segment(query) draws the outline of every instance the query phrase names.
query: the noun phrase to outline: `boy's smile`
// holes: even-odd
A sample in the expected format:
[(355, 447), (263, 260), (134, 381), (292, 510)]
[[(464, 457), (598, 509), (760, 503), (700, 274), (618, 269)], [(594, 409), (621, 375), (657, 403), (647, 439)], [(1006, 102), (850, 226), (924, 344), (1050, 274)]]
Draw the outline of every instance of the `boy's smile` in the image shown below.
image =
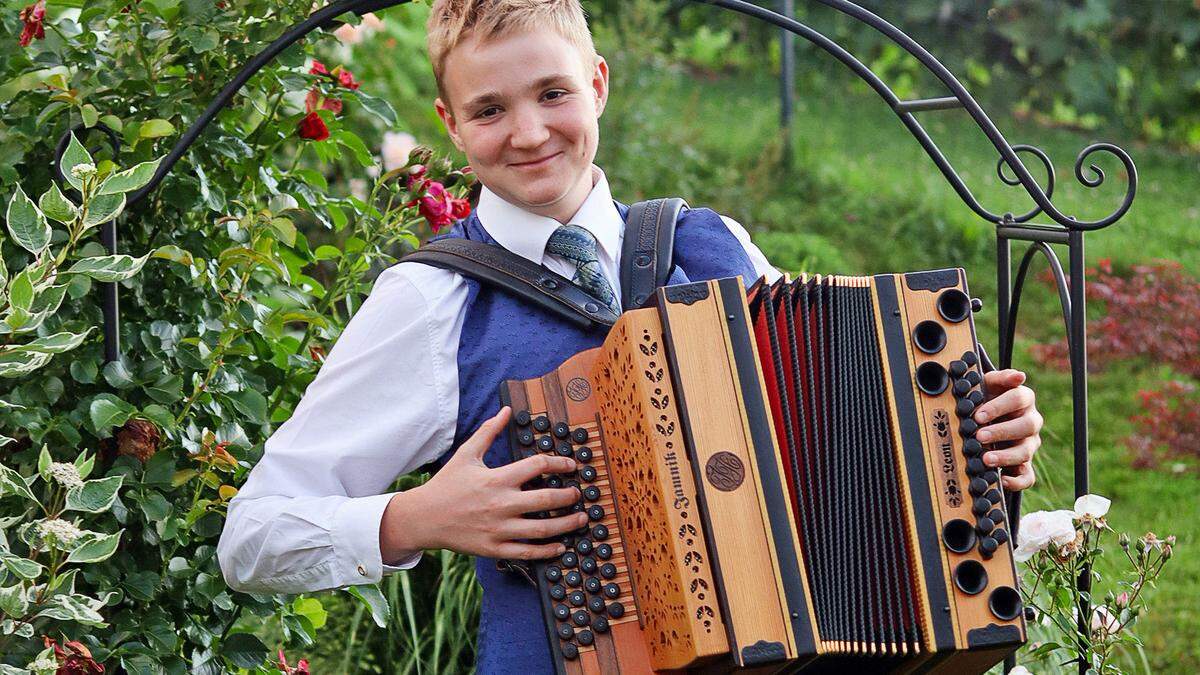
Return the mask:
[(591, 168), (598, 142), (598, 120), (608, 95), (608, 71), (606, 62), (597, 55), (595, 65), (586, 64), (579, 48), (552, 30), (526, 30), (485, 40), (471, 36), (453, 49), (444, 60), (443, 87), (448, 101), (438, 99), (434, 104), (456, 146), (465, 153), (480, 181), (501, 198), (530, 212), (568, 222), (592, 190)]

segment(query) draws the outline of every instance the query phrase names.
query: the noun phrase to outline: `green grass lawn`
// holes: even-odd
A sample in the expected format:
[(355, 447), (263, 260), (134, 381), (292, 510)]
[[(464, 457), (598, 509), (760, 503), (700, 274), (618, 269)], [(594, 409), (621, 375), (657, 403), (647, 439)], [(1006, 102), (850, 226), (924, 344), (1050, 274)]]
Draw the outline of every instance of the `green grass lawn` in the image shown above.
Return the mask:
[[(683, 71), (614, 78), (613, 96), (619, 111), (603, 130), (601, 158), (619, 199), (674, 193), (738, 218), (747, 225), (769, 258), (782, 268), (855, 274), (961, 265), (968, 269), (973, 291), (985, 299), (985, 313), (979, 317), (981, 337), (995, 354), (995, 250), (993, 228), (967, 208), (888, 107), (871, 93), (807, 92), (802, 86), (794, 124), (792, 168), (772, 151), (779, 148), (777, 82), (765, 77), (691, 78)], [(1144, 658), (1158, 672), (1200, 672), (1200, 612), (1200, 561), (1193, 546), (1200, 531), (1200, 481), (1194, 466), (1179, 472), (1132, 469), (1123, 440), (1130, 432), (1136, 392), (1170, 375), (1165, 366), (1127, 362), (1090, 378), (1091, 490), (1113, 499), (1110, 522), (1118, 532), (1176, 534), (1180, 543), (1153, 599), (1152, 612), (1136, 628), (1146, 643)], [(1159, 258), (1178, 260), (1192, 273), (1200, 272), (1200, 158), (1122, 139), (1040, 127), (998, 111), (992, 117), (1009, 142), (1035, 144), (1047, 152), (1059, 169), (1055, 202), (1065, 213), (1092, 218), (1107, 214), (1119, 203), (1125, 184), (1117, 161), (1093, 156), (1110, 175), (1101, 189), (1083, 189), (1072, 174), (1076, 154), (1091, 141), (1111, 140), (1128, 149), (1138, 166), (1141, 186), (1133, 209), (1119, 224), (1087, 236), (1087, 260), (1110, 257), (1117, 265)], [(1027, 369), (1046, 419), (1043, 447), (1038, 457), (1039, 483), (1026, 495), (1025, 510), (1069, 508), (1073, 500), (1070, 375), (1037, 365), (1026, 352), (1033, 340), (1062, 339), (1061, 317), (1053, 289), (1033, 283), (1025, 293), (1014, 365)], [(995, 212), (1025, 212), (1031, 203), (1021, 189), (1003, 185), (995, 174), (996, 151), (963, 111), (923, 112), (919, 118), (984, 206)], [(621, 96), (635, 98), (641, 113), (622, 107)], [(1129, 667), (1140, 670), (1141, 655), (1131, 655)], [(612, 137), (635, 148), (612, 148)], [(1023, 245), (1014, 243), (1014, 256), (1021, 256)]]

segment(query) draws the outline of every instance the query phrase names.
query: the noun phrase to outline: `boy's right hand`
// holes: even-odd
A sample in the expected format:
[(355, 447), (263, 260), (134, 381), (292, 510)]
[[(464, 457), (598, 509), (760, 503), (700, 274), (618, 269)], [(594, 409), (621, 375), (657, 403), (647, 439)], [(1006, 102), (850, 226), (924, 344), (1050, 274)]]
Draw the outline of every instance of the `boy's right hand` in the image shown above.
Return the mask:
[(518, 540), (550, 538), (575, 530), (587, 523), (587, 514), (583, 512), (543, 519), (527, 518), (522, 514), (568, 507), (581, 500), (580, 490), (574, 487), (521, 490), (523, 484), (544, 474), (573, 472), (578, 466), (573, 458), (538, 454), (495, 469), (485, 466), (483, 458), (496, 436), (507, 424), (511, 411), (506, 405), (497, 415), (483, 423), (434, 477), (421, 486), (395, 495), (386, 510), (381, 527), (381, 550), (385, 561), (399, 559), (406, 553), (424, 549), (444, 548), (467, 554), (498, 558), (528, 560), (549, 558), (566, 551), (562, 543), (532, 544)]

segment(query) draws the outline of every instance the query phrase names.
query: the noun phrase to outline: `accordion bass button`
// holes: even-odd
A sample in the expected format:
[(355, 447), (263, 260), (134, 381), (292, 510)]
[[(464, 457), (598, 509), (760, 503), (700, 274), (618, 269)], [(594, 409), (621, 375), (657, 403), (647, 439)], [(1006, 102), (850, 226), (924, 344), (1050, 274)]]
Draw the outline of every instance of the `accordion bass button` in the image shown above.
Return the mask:
[(576, 551), (580, 554), (587, 556), (593, 552), (593, 544), (589, 539), (585, 538), (579, 541), (576, 545)]
[(988, 536), (981, 539), (979, 543), (980, 551), (985, 555), (991, 556), (998, 549), (998, 543), (994, 537)]
[(574, 629), (569, 624), (561, 624), (557, 630), (557, 634), (561, 640), (569, 640), (575, 637)]
[(531, 417), (529, 411), (525, 410), (521, 410), (516, 412), (513, 419), (517, 425), (523, 427), (528, 426), (531, 422)]
[(989, 535), (993, 530), (995, 525), (991, 519), (987, 517), (982, 517), (977, 520), (976, 527), (977, 531), (982, 535)]
[(987, 492), (984, 496), (993, 504), (999, 504), (1002, 498), (1001, 494), (999, 490), (993, 488)]
[(998, 483), (999, 479), (999, 472), (995, 470), (990, 470), (981, 474), (980, 478), (982, 478), (990, 484)]
[(540, 433), (544, 433), (550, 429), (550, 421), (546, 416), (542, 415), (536, 418), (532, 421), (532, 425), (535, 430)]
[(593, 454), (590, 448), (584, 446), (577, 449), (576, 456), (578, 460), (585, 463), (590, 462), (593, 458)]
[(603, 614), (606, 610), (605, 602), (601, 596), (594, 596), (589, 599), (587, 605), (589, 610), (595, 614)]
[(987, 470), (980, 457), (972, 457), (967, 461), (966, 468), (968, 475), (974, 477), (982, 474)]
[(575, 429), (571, 433), (571, 439), (577, 444), (587, 443), (589, 435), (586, 429), (580, 427)]
[(571, 620), (576, 626), (583, 627), (590, 625), (590, 617), (587, 611), (582, 610), (578, 610), (571, 615)]
[(597, 470), (591, 466), (585, 466), (580, 471), (580, 478), (586, 482), (593, 482), (597, 477)]
[(1008, 536), (1006, 531), (1002, 529), (997, 529), (992, 532), (991, 537), (996, 540), (998, 544), (1002, 544), (1008, 541)]
[(590, 646), (594, 641), (594, 634), (589, 630), (585, 629), (580, 631), (576, 636), (577, 641), (584, 646)]
[(951, 376), (955, 378), (960, 378), (964, 376), (969, 369), (968, 365), (963, 360), (955, 360), (950, 362), (948, 369)]
[(517, 433), (517, 440), (520, 445), (527, 446), (533, 445), (535, 436), (532, 431), (528, 429), (524, 429)]
[(561, 644), (561, 650), (564, 658), (568, 660), (573, 660), (578, 658), (578, 648), (572, 643), (567, 643)]
[(607, 605), (606, 609), (610, 618), (617, 619), (623, 617), (625, 610), (623, 604), (619, 602), (612, 602)]
[(998, 525), (1004, 522), (1005, 518), (1004, 512), (1000, 509), (994, 509), (988, 514), (988, 518), (993, 521), (994, 524)]
[(607, 560), (611, 558), (612, 554), (612, 547), (607, 544), (601, 544), (596, 547), (596, 554), (600, 559)]
[(591, 628), (595, 633), (602, 634), (608, 632), (609, 628), (608, 620), (602, 616), (598, 616), (591, 622)]
[(603, 586), (603, 591), (606, 598), (613, 599), (619, 598), (621, 594), (621, 590), (618, 584), (614, 583), (609, 583)]
[(565, 439), (570, 435), (570, 427), (564, 422), (559, 422), (553, 425), (552, 433), (556, 438)]
[(606, 563), (600, 566), (600, 574), (604, 579), (609, 580), (615, 578), (617, 571), (615, 566), (611, 563)]
[(977, 406), (983, 403), (984, 399), (984, 395), (980, 390), (976, 390), (969, 393), (967, 397), (969, 400)]

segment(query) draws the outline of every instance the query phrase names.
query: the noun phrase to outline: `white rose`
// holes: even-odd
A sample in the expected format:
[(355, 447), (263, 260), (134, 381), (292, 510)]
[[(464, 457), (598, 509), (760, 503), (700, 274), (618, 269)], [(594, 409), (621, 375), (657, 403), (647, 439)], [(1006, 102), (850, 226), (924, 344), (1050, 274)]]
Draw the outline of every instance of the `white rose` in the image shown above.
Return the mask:
[(1093, 633), (1110, 634), (1115, 633), (1120, 626), (1119, 619), (1102, 604), (1093, 608), (1091, 623), (1091, 629)]
[(384, 132), (381, 151), (385, 171), (388, 171), (402, 167), (407, 163), (410, 152), (416, 147), (417, 141), (413, 135), (403, 132), (389, 132)]
[(1049, 544), (1065, 545), (1075, 541), (1074, 511), (1058, 510), (1054, 511), (1039, 511), (1024, 515), (1021, 519), (1016, 549), (1013, 557), (1019, 562), (1025, 562), (1038, 552), (1046, 549)]
[(1074, 509), (1076, 518), (1082, 518), (1085, 516), (1089, 516), (1094, 519), (1098, 519), (1104, 517), (1108, 511), (1112, 501), (1100, 495), (1091, 494), (1079, 497), (1074, 504)]

